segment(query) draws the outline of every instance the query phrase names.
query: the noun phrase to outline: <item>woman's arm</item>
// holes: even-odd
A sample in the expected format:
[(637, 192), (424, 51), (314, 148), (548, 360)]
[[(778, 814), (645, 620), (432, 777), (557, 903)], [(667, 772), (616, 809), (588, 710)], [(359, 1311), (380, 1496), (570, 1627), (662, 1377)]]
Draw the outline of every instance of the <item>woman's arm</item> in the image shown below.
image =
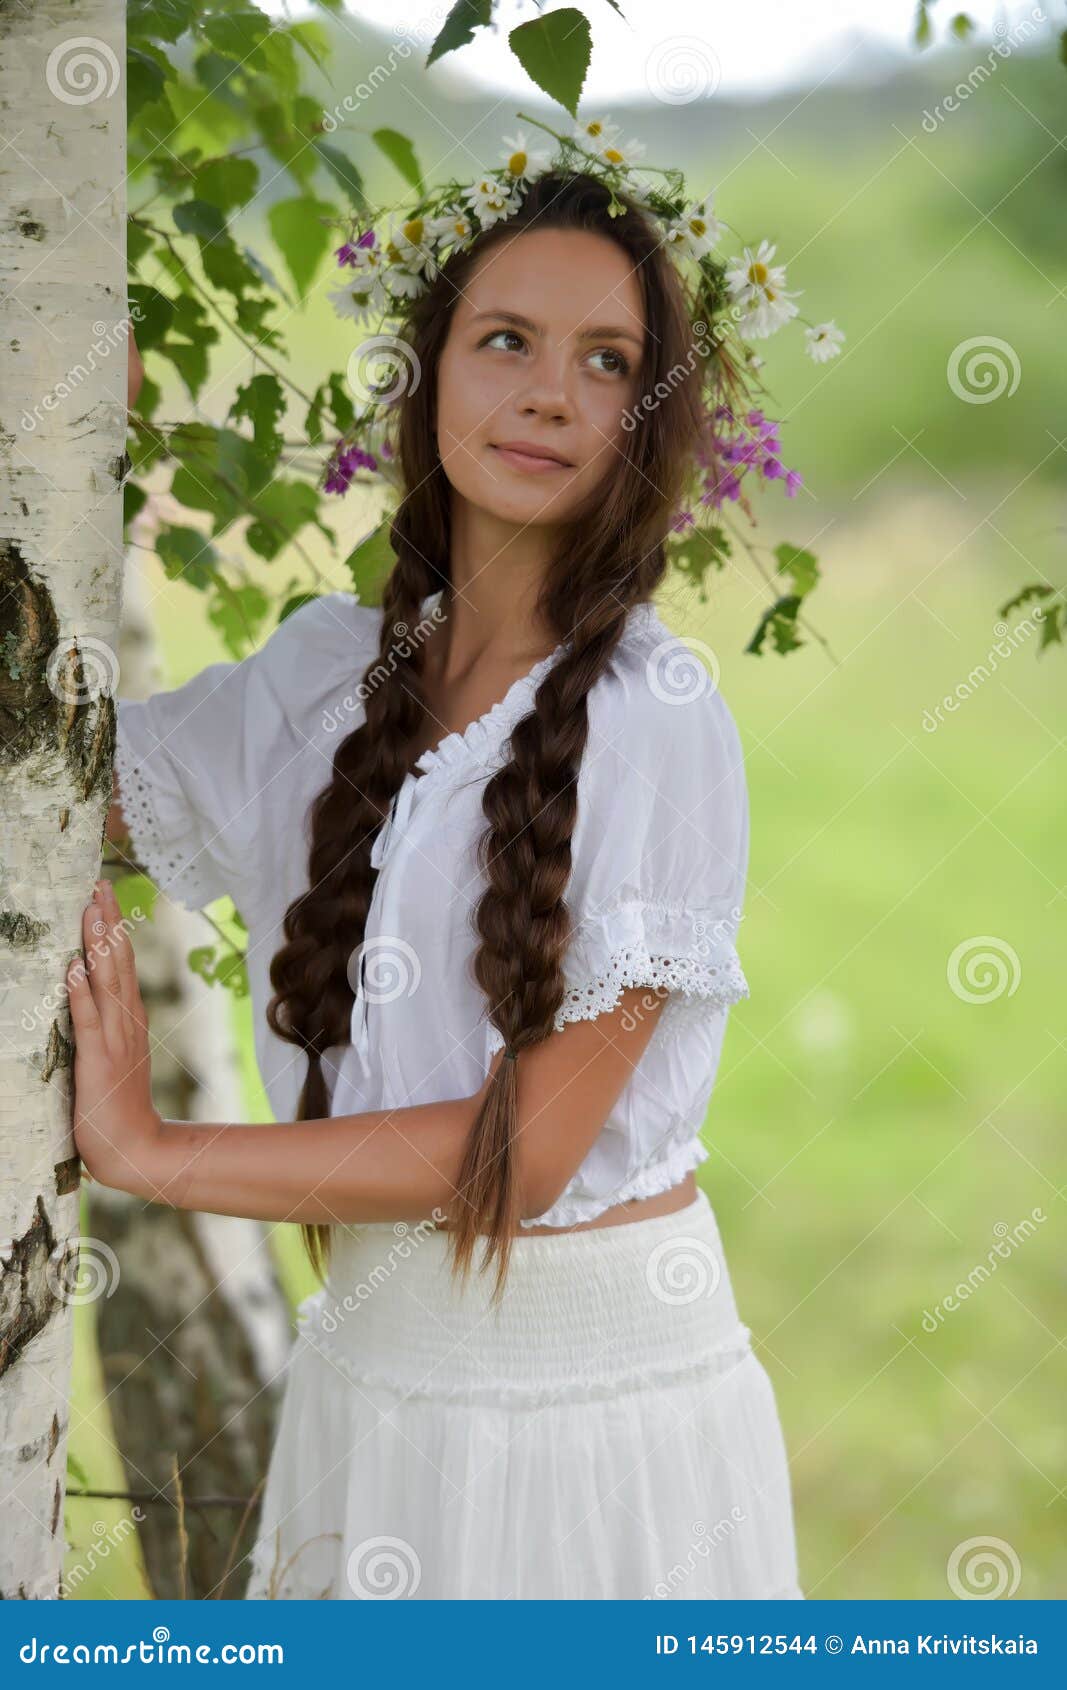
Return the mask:
[[(148, 1033), (129, 937), (117, 906), (104, 888), (104, 902), (86, 907), (86, 971), (70, 976), (71, 1013), (76, 1035), (75, 1135), (81, 1157), (97, 1181), (173, 1207), (273, 1221), (348, 1223), (421, 1219), (453, 1202), (463, 1149), (483, 1095), (391, 1110), (280, 1124), (194, 1124), (162, 1121), (151, 1105)], [(567, 1184), (600, 1131), (651, 1035), (665, 995), (643, 988), (631, 988), (612, 1013), (568, 1025), (519, 1057), (516, 1075), (519, 1125), (516, 1146), (523, 1219), (544, 1213)]]

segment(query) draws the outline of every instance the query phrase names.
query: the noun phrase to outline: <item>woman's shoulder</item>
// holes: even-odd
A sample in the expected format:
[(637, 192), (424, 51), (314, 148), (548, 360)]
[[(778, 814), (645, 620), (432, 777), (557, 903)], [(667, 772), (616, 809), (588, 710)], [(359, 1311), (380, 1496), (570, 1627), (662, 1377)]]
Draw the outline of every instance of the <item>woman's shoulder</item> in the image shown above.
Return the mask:
[(740, 768), (744, 758), (737, 726), (721, 688), (719, 656), (707, 640), (673, 633), (654, 604), (649, 601), (633, 607), (602, 683), (590, 693), (590, 744), (596, 754), (613, 752), (615, 758), (654, 781), (698, 779), (712, 765)]
[(305, 599), (277, 625), (255, 655), (254, 663), (261, 683), (290, 718), (325, 709), (338, 694), (355, 689), (378, 647), (382, 609), (364, 604), (355, 592), (339, 590)]

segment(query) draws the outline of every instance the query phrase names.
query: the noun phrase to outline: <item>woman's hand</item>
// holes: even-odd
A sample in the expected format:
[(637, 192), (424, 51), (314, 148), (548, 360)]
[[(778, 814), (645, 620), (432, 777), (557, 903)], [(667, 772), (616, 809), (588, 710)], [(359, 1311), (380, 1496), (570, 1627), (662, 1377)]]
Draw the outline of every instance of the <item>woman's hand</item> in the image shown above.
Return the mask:
[(84, 957), (76, 956), (68, 967), (67, 983), (74, 1038), (74, 1136), (78, 1152), (90, 1175), (101, 1183), (151, 1198), (154, 1190), (154, 1158), (162, 1138), (162, 1121), (152, 1104), (147, 1018), (138, 983), (132, 946), (113, 889), (107, 879), (100, 881), (83, 916)]

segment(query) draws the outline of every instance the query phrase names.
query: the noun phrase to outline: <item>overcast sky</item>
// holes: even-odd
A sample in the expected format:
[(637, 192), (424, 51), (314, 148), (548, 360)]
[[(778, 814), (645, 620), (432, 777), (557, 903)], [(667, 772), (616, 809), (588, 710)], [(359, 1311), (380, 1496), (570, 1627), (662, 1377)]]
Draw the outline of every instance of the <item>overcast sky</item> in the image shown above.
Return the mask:
[[(593, 28), (593, 57), (580, 109), (583, 114), (616, 98), (656, 97), (681, 104), (719, 88), (728, 95), (762, 93), (837, 77), (853, 80), (885, 73), (887, 53), (905, 58), (917, 51), (909, 45), (916, 9), (915, 0), (620, 0), (625, 22), (605, 0), (581, 0)], [(481, 29), (471, 44), (438, 64), (451, 77), (461, 73), (476, 85), (492, 91), (526, 93), (531, 86), (506, 45), (509, 29), (538, 15), (532, 0), (503, 0), (496, 13), (502, 27), (496, 35)], [(1021, 19), (1037, 17), (1036, 39), (1049, 43), (1065, 22), (1063, 0), (975, 0), (937, 0), (931, 9), (937, 42), (949, 39), (948, 24), (955, 11), (965, 10), (978, 24), (977, 52)], [(382, 31), (429, 46), (451, 6), (449, 0), (346, 0), (346, 23), (358, 35), (359, 19), (367, 19)], [(296, 17), (309, 10), (294, 0), (259, 0), (265, 12)]]

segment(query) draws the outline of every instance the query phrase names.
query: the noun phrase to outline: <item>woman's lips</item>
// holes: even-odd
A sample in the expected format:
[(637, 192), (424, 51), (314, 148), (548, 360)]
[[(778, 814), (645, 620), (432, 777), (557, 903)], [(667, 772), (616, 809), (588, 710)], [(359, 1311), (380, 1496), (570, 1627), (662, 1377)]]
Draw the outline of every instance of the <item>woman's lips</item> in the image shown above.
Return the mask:
[(517, 469), (534, 473), (557, 472), (574, 467), (562, 463), (555, 459), (537, 456), (511, 448), (494, 445), (491, 449), (495, 451), (499, 457)]

